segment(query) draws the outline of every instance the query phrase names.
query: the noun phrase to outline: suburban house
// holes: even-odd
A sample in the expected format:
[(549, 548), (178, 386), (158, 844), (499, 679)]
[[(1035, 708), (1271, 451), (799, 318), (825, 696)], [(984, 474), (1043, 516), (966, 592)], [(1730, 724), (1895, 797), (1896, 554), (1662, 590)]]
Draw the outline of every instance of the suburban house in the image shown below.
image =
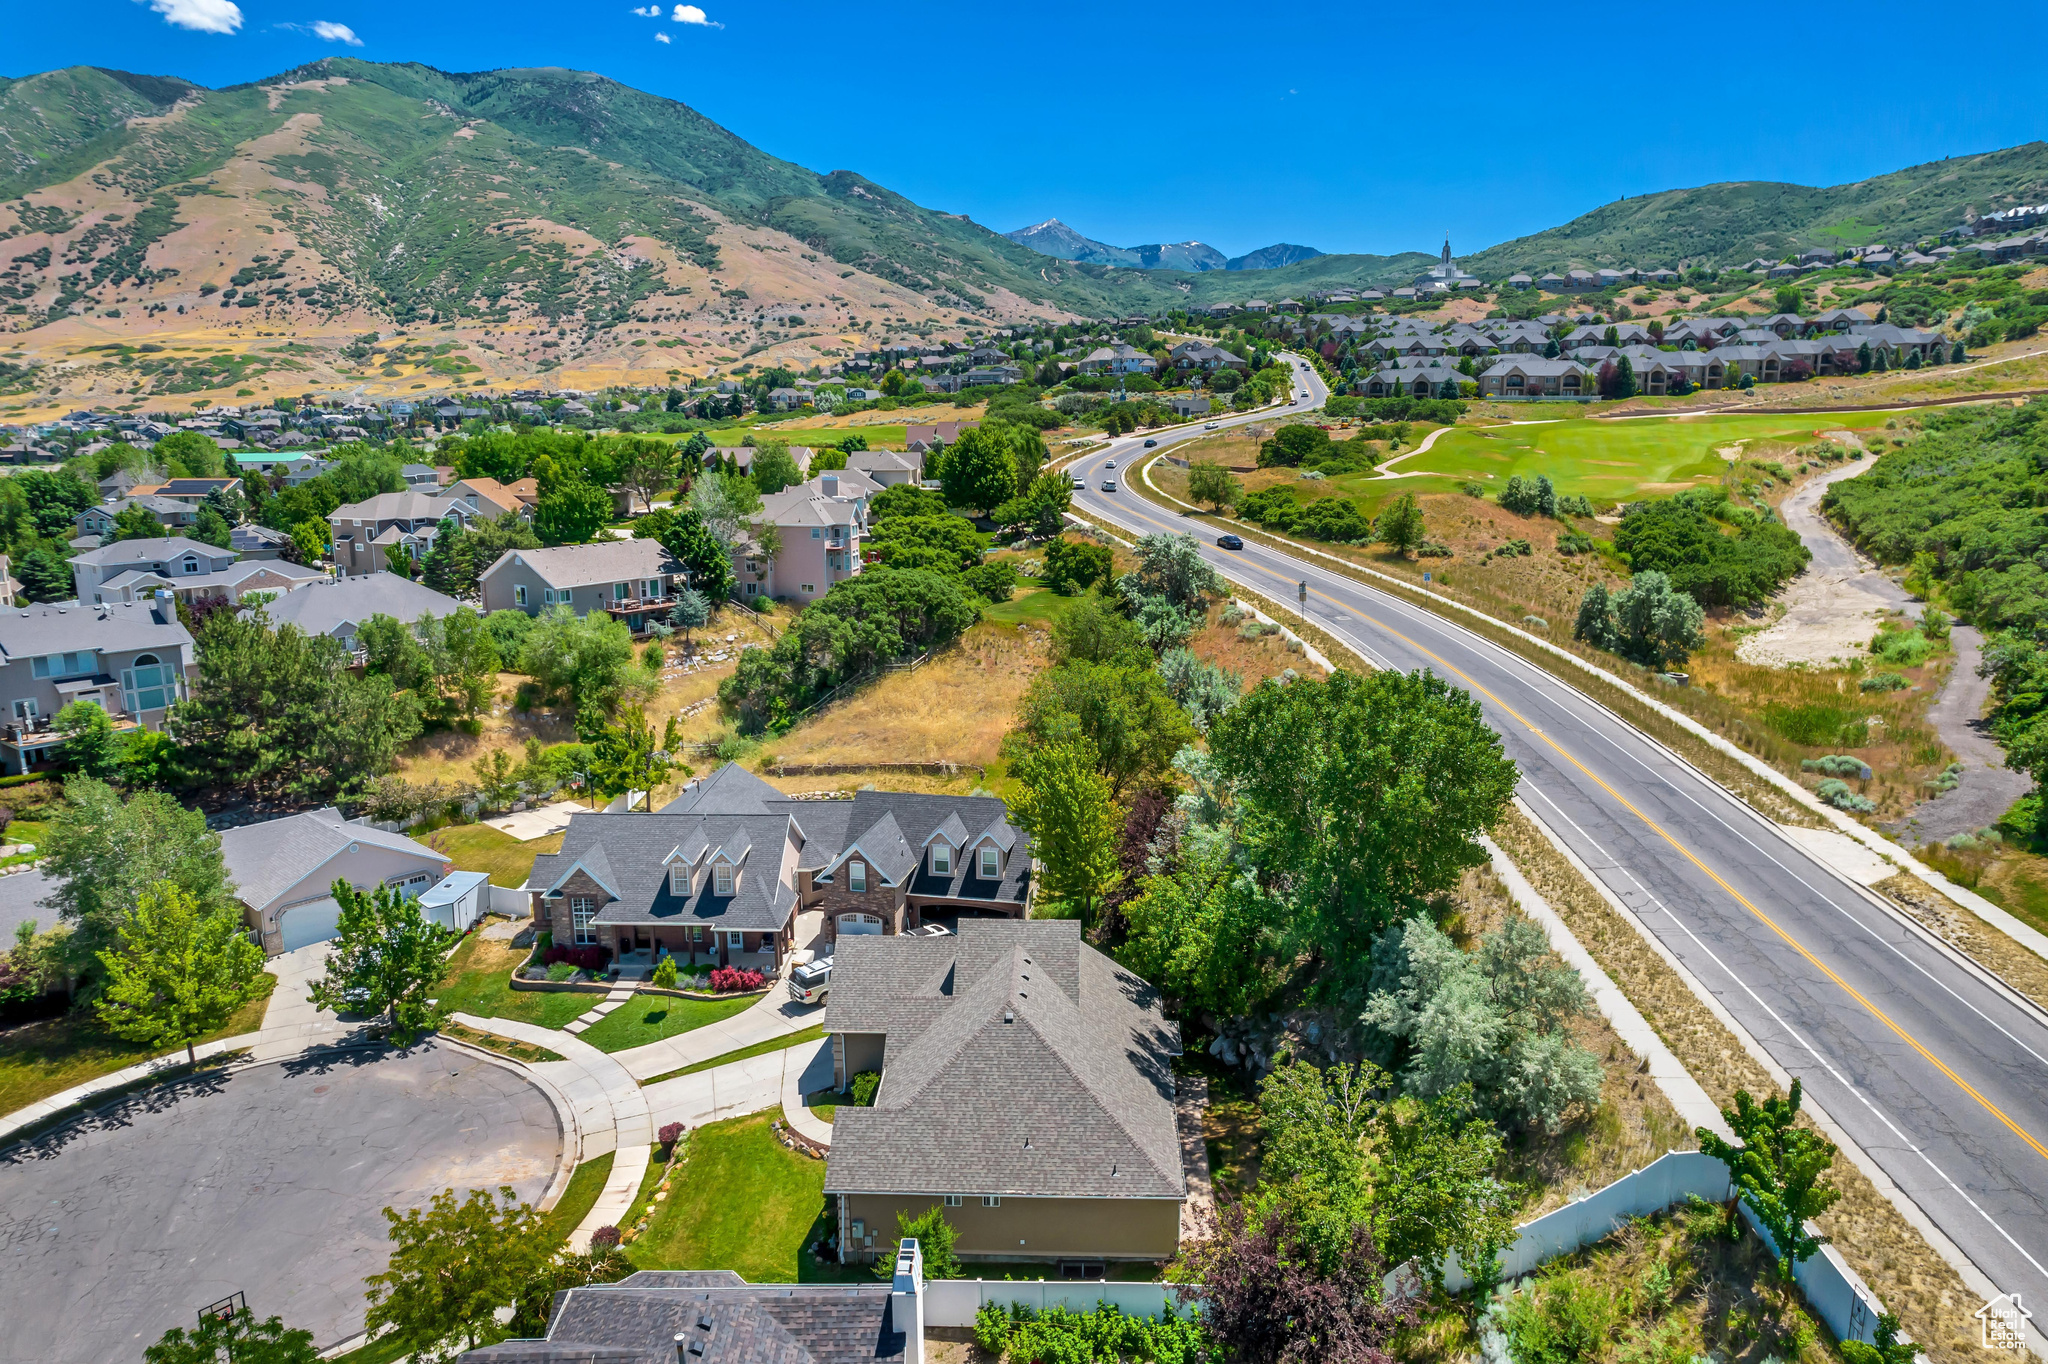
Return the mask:
[[(102, 582), (94, 592), (94, 602), (123, 602), (144, 601), (166, 591), (187, 605), (206, 600), (236, 601), (253, 592), (282, 593), (310, 582), (327, 580), (324, 571), (275, 559), (232, 562), (218, 571), (192, 576), (179, 571), (160, 571), (154, 568), (136, 568)], [(182, 559), (176, 568), (182, 570)]]
[(75, 523), (79, 534), (106, 537), (114, 533), (115, 519), (122, 512), (135, 508), (145, 511), (162, 526), (171, 530), (188, 529), (197, 521), (197, 504), (152, 493), (124, 497), (116, 501), (89, 508), (79, 514)]
[(291, 539), (286, 533), (250, 523), (234, 527), (230, 534), (230, 546), (243, 560), (277, 559), (282, 556)]
[(387, 493), (337, 508), (329, 517), (333, 562), (348, 577), (384, 571), (389, 567), (388, 551), (395, 546), (413, 559), (424, 557), (443, 519), (451, 518), (464, 525), (482, 515), (494, 518), (500, 513), (495, 509), (480, 511), (481, 502), (470, 502), (457, 491), (458, 487), (436, 495), (420, 491)]
[(1127, 344), (1118, 343), (1112, 346), (1099, 348), (1090, 352), (1080, 360), (1080, 369), (1083, 374), (1151, 375), (1159, 366), (1152, 356)]
[[(510, 512), (529, 513), (538, 502), (537, 480), (523, 479), (510, 486), (489, 478), (477, 477), (460, 480), (437, 494), (461, 500), (473, 516), (495, 520)], [(520, 485), (529, 485), (527, 495), (522, 495)]]
[(153, 490), (153, 495), (186, 503), (195, 508), (216, 491), (224, 495), (240, 493), (243, 481), (238, 477), (180, 477), (171, 479)]
[(187, 678), (196, 667), (194, 640), (177, 619), (172, 601), (161, 596), (150, 601), (89, 606), (39, 606), (0, 612), (0, 700), (6, 707), (0, 726), (0, 772), (14, 776), (55, 758), (65, 739), (50, 729), (50, 719), (70, 701), (92, 700), (109, 713), (118, 730), (161, 729), (168, 707), (185, 695)]
[(981, 917), (1022, 918), (1028, 909), (1031, 867), (1028, 838), (1010, 822), (1000, 799), (863, 791), (850, 800), (792, 800), (730, 762), (652, 815), (575, 814), (558, 853), (537, 857), (529, 880), (535, 921), (561, 944), (607, 946), (626, 964), (651, 967), (659, 954), (776, 972), (794, 947), (797, 914), (820, 913), (823, 942), (847, 936), (907, 934), (927, 924)]
[(841, 1107), (835, 1117), (823, 1189), (834, 1201), (845, 1260), (892, 1250), (898, 1219), (942, 1206), (962, 1260), (1165, 1261), (1178, 1250), (1185, 1186), (1171, 1063), (1181, 1050), (1178, 1028), (1163, 1018), (1156, 990), (1083, 942), (1075, 920), (961, 921), (953, 935), (857, 938), (837, 945), (823, 1027), (832, 1042), (835, 1080), (842, 1089), (859, 1072), (880, 1073), (873, 1107)]
[(221, 850), (234, 894), (244, 907), (246, 924), (259, 934), (265, 953), (272, 956), (336, 936), (340, 908), (331, 891), (338, 879), (360, 892), (388, 884), (412, 898), (430, 889), (448, 875), (451, 863), (440, 853), (405, 836), (345, 820), (335, 808), (327, 808), (228, 830), (221, 835)]
[(331, 579), (324, 577), (300, 585), (267, 603), (263, 608), (272, 627), (289, 624), (309, 635), (331, 635), (352, 648), (359, 626), (378, 614), (412, 625), (425, 616), (446, 617), (462, 604), (407, 577), (391, 573), (378, 573), (355, 578)]
[(750, 1285), (732, 1270), (640, 1270), (616, 1282), (562, 1290), (555, 1296), (544, 1339), (512, 1339), (461, 1354), (459, 1364), (925, 1364), (925, 1289), (920, 1248), (910, 1239), (899, 1254), (891, 1282)]
[(906, 427), (906, 450), (919, 455), (927, 454), (941, 446), (949, 447), (957, 443), (964, 432), (977, 428), (981, 422), (968, 420), (931, 423), (912, 423)]
[(238, 561), (234, 550), (224, 549), (187, 538), (175, 537), (132, 539), (76, 553), (70, 561), (77, 600), (82, 604), (100, 604), (106, 583), (136, 573), (148, 573), (167, 578), (203, 578), (222, 572)]
[(1592, 395), (1593, 376), (1584, 364), (1574, 360), (1526, 355), (1515, 355), (1502, 358), (1482, 373), (1479, 379), (1481, 393), (1489, 397), (1560, 397), (1573, 398)]
[[(805, 603), (826, 594), (834, 583), (859, 574), (862, 564), (862, 541), (866, 533), (868, 504), (882, 489), (864, 475), (850, 469), (827, 473), (764, 498), (762, 511), (753, 518), (754, 533), (735, 557), (733, 565), (739, 599), (770, 597)], [(761, 547), (759, 527), (774, 526), (780, 547), (771, 559)]]
[(1187, 417), (1208, 414), (1212, 409), (1212, 401), (1208, 396), (1196, 397), (1185, 395), (1172, 395), (1167, 398), (1167, 406), (1176, 416)]
[(553, 548), (508, 550), (478, 577), (485, 612), (515, 609), (534, 616), (557, 605), (569, 605), (579, 617), (599, 609), (625, 621), (636, 634), (673, 607), (674, 599), (687, 584), (687, 569), (656, 541), (632, 538)]
[(881, 487), (921, 482), (924, 463), (921, 454), (884, 450), (866, 450), (850, 453), (847, 460), (847, 469), (864, 475)]

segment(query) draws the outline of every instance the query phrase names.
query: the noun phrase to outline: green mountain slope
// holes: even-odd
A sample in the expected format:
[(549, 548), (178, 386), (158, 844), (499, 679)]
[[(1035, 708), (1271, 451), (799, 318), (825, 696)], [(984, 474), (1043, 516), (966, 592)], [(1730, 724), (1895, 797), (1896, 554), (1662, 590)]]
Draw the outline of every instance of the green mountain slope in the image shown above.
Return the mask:
[(1981, 212), (2048, 199), (2048, 143), (2034, 142), (2013, 148), (1932, 162), (1846, 185), (1823, 188), (1767, 182), (1731, 182), (1662, 192), (1609, 204), (1555, 228), (1492, 247), (1460, 262), (1485, 279), (1575, 267), (1707, 265), (1726, 268), (1760, 256), (1772, 260), (1803, 249), (1913, 240), (1956, 225), (1969, 205)]
[(200, 89), (176, 78), (145, 76), (99, 68), (77, 67), (15, 79), (0, 77), (0, 192), (14, 193), (75, 175), (81, 150), (99, 145), (112, 146), (123, 137), (127, 119), (163, 114), (181, 98)]

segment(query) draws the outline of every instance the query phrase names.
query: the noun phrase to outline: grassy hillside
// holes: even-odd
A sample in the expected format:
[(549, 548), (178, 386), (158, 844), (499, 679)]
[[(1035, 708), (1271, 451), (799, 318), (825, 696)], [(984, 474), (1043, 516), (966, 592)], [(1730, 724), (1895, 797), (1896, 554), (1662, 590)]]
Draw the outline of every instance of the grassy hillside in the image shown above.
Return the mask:
[(1850, 184), (1824, 188), (1766, 182), (1734, 182), (1665, 191), (1608, 204), (1556, 228), (1494, 246), (1462, 262), (1487, 280), (1522, 271), (1611, 266), (1737, 265), (1759, 256), (1769, 259), (1812, 247), (1835, 249), (1877, 241), (1899, 243), (1953, 227), (1972, 204), (1980, 213), (2048, 198), (2048, 143), (2035, 142), (2014, 148), (1932, 162)]
[(144, 76), (98, 68), (78, 67), (16, 79), (0, 78), (0, 188), (10, 193), (40, 180), (56, 167), (70, 163), (71, 154), (111, 134), (120, 134), (126, 119), (160, 114), (197, 88), (174, 78)]

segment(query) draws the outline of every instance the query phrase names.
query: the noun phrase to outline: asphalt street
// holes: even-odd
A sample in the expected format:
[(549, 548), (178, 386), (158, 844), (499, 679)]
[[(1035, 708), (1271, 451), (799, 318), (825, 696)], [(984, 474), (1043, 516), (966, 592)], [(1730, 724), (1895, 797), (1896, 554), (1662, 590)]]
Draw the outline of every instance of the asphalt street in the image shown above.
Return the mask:
[(406, 1052), (368, 1051), (321, 1054), (159, 1085), (0, 1156), (0, 1364), (93, 1364), (136, 1359), (171, 1326), (193, 1327), (197, 1309), (240, 1291), (259, 1320), (276, 1314), (326, 1347), (363, 1329), (365, 1276), (385, 1268), (390, 1247), (383, 1207), (417, 1207), (443, 1189), (512, 1187), (528, 1203), (541, 1197), (555, 1171), (562, 1140), (553, 1106), (529, 1081), (505, 1068), (429, 1043)]
[[(1088, 486), (1074, 493), (1075, 507), (1135, 532), (1192, 533), (1224, 576), (1294, 606), (1305, 582), (1304, 615), (1384, 668), (1434, 670), (1472, 691), (1522, 772), (1522, 797), (1778, 1062), (2002, 1292), (2048, 1293), (2048, 1017), (1808, 856), (1773, 824), (1620, 719), (1541, 669), (1430, 611), (1252, 540), (1238, 553), (1218, 548), (1215, 528), (1177, 516), (1130, 490), (1145, 463), (1170, 446), (1205, 434), (1199, 423), (1184, 432), (1126, 437), (1072, 465)], [(1299, 370), (1294, 412), (1318, 407), (1327, 392), (1308, 370)], [(1281, 409), (1216, 418), (1219, 425), (1272, 419)]]

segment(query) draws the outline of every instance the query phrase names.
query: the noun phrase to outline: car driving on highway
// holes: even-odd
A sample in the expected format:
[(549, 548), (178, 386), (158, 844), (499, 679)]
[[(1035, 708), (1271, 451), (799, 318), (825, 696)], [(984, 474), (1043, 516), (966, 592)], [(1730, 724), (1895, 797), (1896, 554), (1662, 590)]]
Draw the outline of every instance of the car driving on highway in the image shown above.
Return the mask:
[(1155, 439), (1149, 438), (1144, 441), (1144, 448), (1155, 448), (1157, 443)]
[(1222, 548), (1235, 551), (1243, 549), (1243, 541), (1237, 534), (1227, 533), (1218, 537), (1217, 544)]
[(1117, 491), (1117, 481), (1113, 478), (1105, 478), (1100, 485), (1100, 490), (1104, 492), (1108, 492), (1112, 493)]

